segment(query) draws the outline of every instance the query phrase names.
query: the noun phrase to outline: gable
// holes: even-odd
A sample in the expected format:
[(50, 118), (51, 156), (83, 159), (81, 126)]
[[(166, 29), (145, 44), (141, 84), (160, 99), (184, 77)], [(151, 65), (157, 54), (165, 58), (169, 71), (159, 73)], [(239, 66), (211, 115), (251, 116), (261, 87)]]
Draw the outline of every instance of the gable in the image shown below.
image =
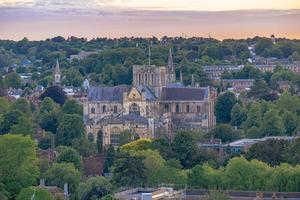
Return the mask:
[(133, 87), (132, 88), (129, 93), (128, 95), (128, 99), (131, 100), (142, 100), (142, 95), (138, 90), (137, 88)]

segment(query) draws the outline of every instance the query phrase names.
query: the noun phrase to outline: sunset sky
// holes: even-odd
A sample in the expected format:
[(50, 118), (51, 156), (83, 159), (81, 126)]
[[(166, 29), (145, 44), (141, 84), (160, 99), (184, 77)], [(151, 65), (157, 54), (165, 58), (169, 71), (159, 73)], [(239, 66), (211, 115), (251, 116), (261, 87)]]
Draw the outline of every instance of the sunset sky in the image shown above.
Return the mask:
[(281, 37), (300, 38), (300, 0), (187, 0), (183, 1), (175, 0), (0, 0), (0, 38), (19, 40), (25, 36), (31, 39), (37, 40), (60, 35), (67, 37), (71, 35), (90, 38), (97, 37), (150, 36), (156, 36), (160, 37), (164, 35), (175, 36), (185, 35), (190, 36), (201, 36), (206, 37), (210, 34), (214, 37), (221, 39), (226, 38), (239, 38), (252, 37), (258, 35), (267, 36), (274, 34)]

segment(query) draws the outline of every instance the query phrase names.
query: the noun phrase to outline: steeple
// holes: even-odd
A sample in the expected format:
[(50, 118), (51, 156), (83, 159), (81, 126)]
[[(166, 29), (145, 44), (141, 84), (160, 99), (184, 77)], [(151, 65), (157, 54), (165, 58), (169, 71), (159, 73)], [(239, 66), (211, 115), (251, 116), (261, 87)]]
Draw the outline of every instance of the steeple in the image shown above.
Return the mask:
[(168, 64), (168, 70), (171, 72), (175, 72), (174, 67), (173, 58), (172, 54), (172, 50), (170, 47), (169, 51)]
[(58, 58), (57, 57), (56, 62), (55, 73), (60, 73), (60, 70)]
[(176, 78), (174, 66), (172, 53), (172, 49), (170, 47), (169, 52), (168, 63), (167, 68), (169, 80), (169, 83), (171, 83), (177, 80), (176, 79)]
[(195, 87), (195, 85), (194, 74), (192, 74), (191, 87)]
[(56, 65), (53, 72), (53, 85), (56, 86), (60, 86), (61, 77), (61, 73), (59, 65), (59, 62), (57, 58), (56, 63)]

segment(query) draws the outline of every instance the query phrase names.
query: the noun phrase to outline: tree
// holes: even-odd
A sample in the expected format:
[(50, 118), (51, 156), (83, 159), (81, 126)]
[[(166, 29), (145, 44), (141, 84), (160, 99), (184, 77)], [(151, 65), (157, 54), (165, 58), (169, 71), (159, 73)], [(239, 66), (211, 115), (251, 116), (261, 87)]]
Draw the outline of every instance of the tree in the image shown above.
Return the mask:
[(95, 143), (89, 141), (84, 137), (76, 139), (74, 139), (72, 141), (72, 147), (78, 151), (81, 156), (86, 157), (93, 156), (97, 154), (97, 147)]
[(230, 114), (233, 107), (237, 102), (237, 100), (235, 96), (232, 92), (225, 92), (225, 93), (219, 96), (217, 100), (216, 105), (215, 111), (217, 122), (222, 123), (229, 123), (231, 119), (231, 118)]
[(107, 195), (112, 193), (113, 189), (113, 187), (109, 180), (103, 177), (93, 177), (88, 179), (84, 182), (79, 184), (77, 191), (77, 198), (81, 200), (99, 199)]
[(260, 138), (262, 137), (262, 133), (260, 129), (258, 127), (254, 126), (253, 126), (247, 130), (246, 134), (247, 138), (251, 138), (253, 139)]
[(247, 114), (247, 118), (245, 122), (242, 123), (242, 128), (243, 126), (246, 130), (254, 126), (259, 128), (261, 124), (262, 118), (262, 116), (261, 107), (259, 106), (260, 105), (255, 103), (251, 105), (249, 110)]
[(175, 158), (179, 160), (184, 167), (189, 167), (193, 165), (193, 161), (192, 159), (195, 154), (196, 154), (197, 148), (196, 143), (193, 138), (191, 134), (188, 132), (177, 132), (175, 136), (173, 141), (171, 145), (174, 155)]
[(80, 181), (81, 175), (81, 173), (75, 168), (73, 164), (69, 163), (54, 163), (52, 167), (45, 172), (44, 176), (48, 185), (55, 185), (61, 188), (62, 189), (64, 188), (64, 184), (68, 183), (70, 193), (71, 193), (75, 192), (78, 185)]
[(257, 98), (259, 99), (261, 98), (269, 93), (269, 89), (268, 86), (264, 80), (258, 79), (257, 81), (256, 79), (252, 87), (251, 86), (251, 90), (248, 92), (248, 96), (251, 97)]
[(284, 155), (286, 162), (290, 163), (291, 164), (300, 164), (300, 140), (299, 138), (295, 140), (290, 143), (287, 147), (283, 153), (284, 153)]
[(128, 156), (122, 158), (118, 158), (115, 162), (113, 168), (113, 174), (112, 179), (113, 183), (117, 186), (134, 187), (140, 187), (144, 185), (146, 181), (145, 168), (142, 157), (131, 156), (127, 155)]
[(217, 138), (223, 140), (221, 141), (225, 143), (227, 142), (231, 142), (240, 138), (240, 136), (236, 135), (233, 131), (230, 125), (224, 124), (220, 124), (222, 125), (218, 125), (209, 132), (209, 136), (210, 134), (213, 138)]
[(19, 135), (12, 135), (8, 134), (6, 135), (0, 136), (0, 182), (4, 184), (4, 189), (10, 193), (12, 197), (16, 196), (22, 188), (30, 186), (35, 184), (37, 179), (39, 175), (38, 162), (36, 154), (36, 145), (34, 141), (30, 138)]
[(59, 152), (59, 153), (56, 159), (57, 163), (72, 163), (75, 167), (77, 169), (80, 171), (84, 170), (83, 169), (82, 159), (79, 153), (74, 149), (70, 147), (67, 147), (61, 146), (57, 148)]
[(11, 129), (12, 126), (18, 123), (19, 118), (23, 115), (22, 114), (19, 110), (10, 110), (8, 111), (4, 114), (2, 123), (1, 124), (1, 134), (9, 133)]
[(40, 112), (41, 114), (48, 113), (49, 113), (58, 109), (58, 105), (49, 97), (45, 97), (41, 103), (40, 108)]
[(255, 144), (250, 147), (245, 156), (248, 160), (256, 159), (267, 163), (273, 166), (284, 162), (285, 160), (283, 153), (288, 144), (288, 142), (284, 140), (268, 140), (266, 141), (260, 142)]
[(116, 154), (115, 151), (114, 147), (110, 145), (107, 150), (106, 155), (107, 158), (106, 159), (104, 165), (104, 173), (106, 173), (110, 172), (110, 168), (113, 166), (115, 159)]
[(264, 116), (261, 127), (262, 134), (265, 136), (275, 136), (282, 135), (285, 133), (285, 129), (282, 118), (281, 118), (276, 110), (272, 109), (272, 110), (267, 111)]
[(26, 188), (22, 189), (20, 193), (18, 195), (16, 199), (17, 200), (27, 200), (32, 199), (33, 195), (35, 200), (55, 200), (55, 199), (50, 192), (44, 189), (29, 187), (31, 188)]
[(283, 112), (288, 111), (294, 114), (299, 114), (300, 112), (300, 102), (299, 98), (295, 95), (291, 95), (290, 93), (286, 92), (284, 92), (276, 102), (277, 107), (280, 112)]
[(287, 111), (282, 115), (283, 122), (286, 130), (286, 134), (288, 135), (292, 135), (295, 134), (297, 128), (299, 124), (298, 121), (297, 116), (291, 112)]
[(41, 127), (42, 128), (46, 131), (52, 132), (54, 135), (55, 133), (56, 135), (59, 124), (58, 120), (59, 114), (59, 113), (55, 111), (50, 111), (52, 112), (47, 112), (43, 113), (40, 117), (40, 121), (39, 123)]
[(3, 97), (0, 97), (0, 113), (6, 113), (4, 112), (8, 111), (9, 107), (9, 103), (8, 100)]
[(12, 73), (7, 74), (4, 79), (5, 85), (10, 88), (14, 88), (17, 89), (21, 87), (21, 80), (20, 76), (16, 73), (14, 72), (10, 72)]
[(81, 105), (79, 104), (74, 100), (67, 100), (62, 107), (61, 113), (64, 114), (77, 114), (82, 116), (83, 114), (83, 109)]
[(51, 86), (53, 87), (48, 87), (45, 92), (42, 93), (40, 97), (41, 100), (44, 100), (44, 98), (48, 97), (52, 99), (52, 100), (58, 104), (63, 105), (65, 102), (67, 98), (65, 93), (60, 87), (56, 86)]
[(96, 140), (97, 148), (99, 153), (102, 153), (103, 149), (103, 134), (102, 130), (99, 130), (97, 134), (97, 142)]
[(260, 38), (256, 44), (255, 47), (255, 51), (258, 55), (262, 55), (266, 49), (268, 49), (272, 48), (273, 44), (272, 40), (268, 38)]
[(243, 122), (247, 119), (247, 113), (246, 109), (242, 108), (240, 104), (238, 103), (236, 103), (233, 107), (231, 111), (231, 123), (233, 126), (240, 127), (240, 126), (242, 123)]
[(30, 118), (23, 116), (22, 116), (18, 118), (18, 120), (17, 124), (14, 124), (11, 128), (11, 129), (10, 133), (14, 134), (18, 134), (31, 135), (31, 137), (34, 133), (33, 124)]
[(79, 138), (83, 137), (84, 132), (84, 128), (81, 116), (76, 114), (64, 114), (62, 118), (59, 123), (59, 125), (56, 138), (57, 142), (57, 144), (62, 145), (71, 146), (72, 144), (73, 139)]
[(31, 115), (31, 110), (30, 105), (26, 99), (22, 98), (21, 98), (19, 99), (18, 99), (14, 102), (11, 104), (11, 109), (15, 110), (19, 110), (20, 111), (28, 117), (32, 116)]
[(135, 140), (139, 139), (138, 135), (133, 132), (135, 131), (129, 130), (124, 130), (120, 135), (119, 141), (120, 145), (121, 146), (125, 144), (129, 143)]

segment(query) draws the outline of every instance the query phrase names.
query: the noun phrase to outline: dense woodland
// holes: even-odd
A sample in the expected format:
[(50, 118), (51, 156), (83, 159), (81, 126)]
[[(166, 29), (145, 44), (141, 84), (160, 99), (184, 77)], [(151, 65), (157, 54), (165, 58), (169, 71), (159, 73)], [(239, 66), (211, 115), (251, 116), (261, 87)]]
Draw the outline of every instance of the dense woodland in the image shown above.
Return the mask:
[[(190, 84), (190, 75), (194, 74), (197, 81), (203, 86), (210, 85), (217, 87), (220, 93), (216, 103), (215, 111), (217, 126), (209, 131), (189, 131), (176, 133), (174, 140), (170, 141), (163, 137), (155, 139), (139, 139), (133, 131), (127, 130), (121, 134), (119, 148), (103, 148), (101, 138), (94, 144), (85, 135), (82, 117), (82, 107), (76, 101), (67, 99), (60, 87), (50, 87), (41, 95), (39, 107), (22, 97), (15, 101), (9, 101), (4, 97), (0, 97), (0, 199), (29, 200), (35, 191), (36, 200), (58, 200), (62, 197), (54, 196), (44, 190), (34, 189), (41, 178), (45, 179), (47, 185), (55, 185), (63, 189), (64, 183), (69, 183), (70, 198), (76, 200), (113, 199), (111, 195), (125, 187), (144, 187), (171, 186), (177, 189), (190, 188), (217, 190), (239, 190), (300, 192), (300, 139), (292, 141), (269, 140), (255, 144), (246, 153), (238, 154), (226, 149), (225, 156), (220, 157), (216, 151), (199, 148), (199, 143), (208, 141), (212, 138), (219, 139), (225, 144), (243, 138), (261, 138), (267, 136), (299, 136), (300, 126), (300, 101), (297, 95), (300, 84), (300, 76), (278, 66), (273, 73), (264, 73), (255, 68), (247, 61), (250, 56), (248, 46), (255, 45), (257, 55), (268, 57), (287, 58), (291, 60), (299, 60), (300, 48), (300, 40), (278, 39), (275, 45), (270, 39), (257, 37), (252, 39), (219, 41), (214, 39), (198, 38), (149, 38), (96, 39), (88, 41), (84, 39), (71, 37), (67, 39), (58, 37), (42, 41), (29, 41), (25, 38), (20, 41), (0, 41), (0, 67), (4, 77), (0, 79), (1, 96), (5, 96), (5, 90), (9, 88), (23, 88), (25, 97), (39, 84), (47, 87), (51, 81), (52, 68), (59, 57), (63, 73), (63, 85), (79, 87), (85, 77), (91, 80), (91, 84), (104, 85), (131, 84), (131, 76), (132, 65), (147, 63), (148, 47), (150, 43), (152, 64), (166, 65), (169, 47), (173, 49), (174, 60), (177, 74), (182, 70), (185, 84)], [(237, 72), (225, 72), (221, 78), (255, 78), (254, 85), (249, 92), (241, 93), (239, 97), (230, 92), (223, 92), (221, 85), (209, 80), (201, 66), (213, 64), (246, 64), (244, 68)], [(111, 174), (111, 177), (98, 177), (86, 178), (84, 174), (82, 157), (104, 155), (106, 159), (104, 169), (104, 174)], [(98, 52), (80, 61), (69, 62), (67, 57), (82, 50)], [(16, 72), (4, 71), (6, 67), (19, 63), (24, 59), (33, 60), (33, 66), (28, 68), (17, 68)], [(45, 150), (54, 149), (57, 156), (52, 164), (47, 158), (38, 158), (37, 149)], [(36, 83), (22, 84), (19, 73), (31, 73)], [(278, 81), (288, 81), (292, 84), (289, 91), (279, 91)], [(38, 128), (44, 131), (42, 138), (37, 144), (34, 139)], [(230, 199), (217, 192), (213, 195), (204, 199)]]

